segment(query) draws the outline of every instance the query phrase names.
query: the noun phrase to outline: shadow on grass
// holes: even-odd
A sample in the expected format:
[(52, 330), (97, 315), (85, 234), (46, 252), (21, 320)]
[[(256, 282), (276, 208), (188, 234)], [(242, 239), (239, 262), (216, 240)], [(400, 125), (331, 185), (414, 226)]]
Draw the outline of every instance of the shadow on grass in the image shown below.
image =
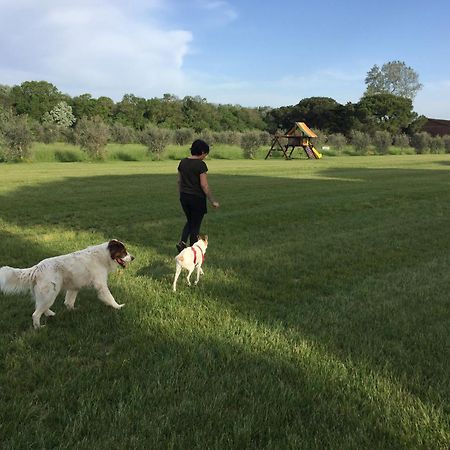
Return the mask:
[(174, 271), (175, 263), (173, 263), (173, 267), (169, 267), (169, 265), (166, 258), (161, 258), (156, 257), (149, 265), (143, 266), (137, 271), (137, 275), (148, 277), (157, 280), (162, 281), (166, 280), (169, 275), (173, 275)]
[[(213, 182), (223, 210), (210, 212), (203, 223), (211, 239), (203, 279), (194, 294), (186, 290), (175, 297), (169, 291), (158, 293), (152, 282), (162, 283), (172, 278), (174, 247), (183, 223), (172, 176), (146, 175), (75, 178), (39, 186), (27, 186), (3, 196), (0, 216), (5, 223), (26, 227), (40, 226), (81, 232), (94, 230), (101, 235), (123, 239), (137, 256), (134, 271), (126, 275), (129, 284), (133, 273), (155, 290), (146, 302), (133, 303), (133, 293), (118, 279), (113, 280), (111, 290), (118, 299), (128, 299), (130, 312), (112, 310), (99, 303), (91, 290), (79, 295), (79, 310), (71, 314), (58, 307), (56, 316), (42, 333), (27, 332), (11, 340), (24, 321), (16, 322), (17, 311), (27, 309), (14, 303), (14, 320), (3, 318), (4, 355), (13, 393), (30, 390), (37, 405), (47, 406), (47, 419), (37, 409), (31, 414), (38, 418), (28, 436), (35, 443), (43, 427), (55, 428), (69, 443), (74, 439), (57, 419), (62, 410), (76, 403), (84, 415), (77, 415), (76, 407), (70, 411), (77, 431), (95, 424), (98, 434), (125, 444), (122, 430), (133, 423), (138, 435), (154, 437), (156, 445), (172, 442), (195, 449), (197, 441), (213, 446), (265, 447), (272, 441), (277, 448), (320, 442), (329, 447), (347, 447), (346, 434), (355, 434), (354, 447), (397, 447), (421, 442), (421, 432), (427, 428), (422, 422), (416, 434), (402, 424), (404, 417), (381, 397), (372, 406), (366, 401), (373, 393), (370, 386), (350, 384), (341, 371), (342, 361), (361, 362), (363, 374), (378, 373), (391, 375), (425, 402), (439, 408), (450, 393), (440, 384), (448, 367), (440, 346), (447, 335), (446, 328), (424, 329), (415, 335), (409, 324), (420, 325), (427, 308), (415, 299), (406, 319), (402, 311), (409, 305), (394, 300), (401, 290), (389, 276), (402, 267), (413, 268), (448, 253), (448, 238), (429, 233), (430, 228), (442, 229), (448, 218), (449, 194), (443, 195), (447, 174), (442, 171), (335, 169), (322, 173), (328, 178), (317, 180), (215, 175)], [(176, 324), (179, 312), (189, 307), (190, 297), (204, 297), (242, 319), (265, 323), (293, 342), (309, 341), (314, 351), (282, 357), (270, 352), (255, 352), (225, 336), (213, 337), (169, 326), (168, 315)], [(29, 242), (5, 232), (0, 242), (1, 263), (23, 267), (54, 254), (48, 246)], [(23, 417), (27, 395), (5, 414), (6, 423), (17, 432), (12, 417)], [(384, 292), (393, 299), (379, 307), (380, 298), (371, 292), (378, 279), (392, 282)], [(49, 370), (61, 385), (47, 398), (52, 382), (41, 376)], [(422, 344), (419, 335), (426, 334), (427, 349), (412, 351)], [(23, 380), (19, 375), (26, 366), (34, 367)], [(62, 380), (73, 372), (77, 374), (64, 385)], [(39, 351), (48, 353), (44, 362), (40, 361)], [(90, 434), (90, 444), (98, 443), (98, 437)], [(10, 307), (15, 298), (1, 299)], [(428, 383), (433, 370), (435, 387)], [(147, 255), (140, 264), (139, 250)], [(115, 393), (106, 392), (111, 382)], [(411, 295), (410, 287), (399, 285)], [(438, 309), (447, 307), (441, 299)], [(431, 426), (440, 426), (434, 417)], [(28, 312), (23, 319), (31, 323)]]
[[(61, 446), (104, 449), (125, 447), (131, 440), (134, 448), (162, 448), (170, 444), (180, 448), (377, 448), (415, 447), (424, 443), (438, 447), (444, 443), (439, 415), (410, 394), (397, 394), (395, 384), (363, 370), (352, 380), (342, 362), (303, 340), (294, 348), (287, 340), (285, 353), (281, 354), (275, 348), (259, 349), (252, 344), (252, 335), (233, 336), (220, 333), (214, 337), (201, 330), (184, 328), (180, 315), (186, 299), (174, 299), (170, 305), (157, 298), (151, 306), (131, 303), (120, 311), (105, 307), (88, 292), (80, 298), (76, 311), (68, 312), (56, 307), (57, 316), (48, 321), (47, 327), (37, 332), (30, 329), (17, 333), (11, 323), (7, 332), (13, 337), (2, 352), (3, 369), (0, 374), (3, 390), (0, 415), (6, 448), (57, 447)], [(130, 294), (116, 285), (112, 291), (120, 299)], [(26, 417), (29, 421), (25, 431), (21, 424)], [(357, 378), (368, 377), (367, 383)]]

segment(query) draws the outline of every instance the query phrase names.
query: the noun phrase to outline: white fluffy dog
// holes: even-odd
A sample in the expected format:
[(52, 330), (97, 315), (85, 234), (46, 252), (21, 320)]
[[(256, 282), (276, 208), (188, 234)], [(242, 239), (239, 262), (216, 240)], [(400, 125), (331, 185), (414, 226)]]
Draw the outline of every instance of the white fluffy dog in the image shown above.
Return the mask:
[(173, 291), (176, 292), (176, 287), (177, 281), (182, 269), (188, 270), (187, 280), (189, 287), (191, 284), (190, 277), (195, 268), (197, 269), (197, 274), (195, 284), (196, 286), (203, 271), (201, 267), (204, 260), (204, 256), (208, 245), (208, 238), (206, 235), (202, 235), (194, 245), (183, 250), (175, 257), (176, 265), (176, 271), (173, 284)]
[(107, 285), (108, 274), (120, 266), (125, 267), (128, 262), (132, 261), (134, 257), (128, 253), (123, 243), (114, 239), (107, 242), (68, 254), (44, 259), (33, 267), (24, 269), (18, 269), (5, 266), (0, 268), (0, 291), (6, 293), (17, 293), (30, 291), (35, 301), (35, 310), (32, 316), (33, 324), (36, 329), (40, 327), (40, 319), (43, 314), (47, 316), (55, 316), (54, 312), (50, 309), (60, 291), (66, 291), (65, 304), (68, 309), (73, 309), (78, 291), (84, 287), (94, 287), (100, 300), (116, 309), (122, 308), (125, 304), (117, 304)]

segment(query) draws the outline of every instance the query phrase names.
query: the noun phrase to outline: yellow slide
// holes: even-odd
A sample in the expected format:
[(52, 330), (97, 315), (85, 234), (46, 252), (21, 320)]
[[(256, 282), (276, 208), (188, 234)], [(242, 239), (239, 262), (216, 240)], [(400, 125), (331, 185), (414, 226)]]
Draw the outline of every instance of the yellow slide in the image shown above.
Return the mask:
[(322, 154), (316, 150), (314, 146), (311, 146), (312, 151), (316, 159), (318, 159), (322, 158)]

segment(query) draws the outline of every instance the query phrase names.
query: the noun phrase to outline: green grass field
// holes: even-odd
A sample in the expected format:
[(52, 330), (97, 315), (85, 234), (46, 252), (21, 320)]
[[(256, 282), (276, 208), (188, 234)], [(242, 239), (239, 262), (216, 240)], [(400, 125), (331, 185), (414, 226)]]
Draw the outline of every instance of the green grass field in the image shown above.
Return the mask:
[(77, 250), (115, 237), (124, 241), (137, 259), (129, 267), (110, 276), (111, 292), (125, 307), (118, 312), (101, 304), (92, 290), (81, 291), (74, 312), (66, 311), (61, 297), (54, 304), (55, 317), (42, 320), (47, 325), (37, 332), (32, 329), (33, 306), (27, 296), (0, 296), (0, 440), (2, 449), (245, 449), (448, 449), (450, 445), (450, 232), (450, 155), (339, 157), (317, 160), (209, 160), (209, 182), (222, 208), (208, 211), (203, 228), (210, 240), (202, 279), (197, 287), (189, 288), (180, 276), (176, 295), (171, 291), (175, 248), (183, 222), (176, 186), (177, 160), (12, 164), (0, 164), (0, 266), (29, 267), (43, 258)]
[[(79, 146), (61, 142), (46, 144), (36, 142), (32, 146), (28, 160), (34, 162), (80, 162), (89, 161), (89, 157)], [(105, 161), (150, 161), (155, 158), (153, 154), (149, 154), (145, 146), (140, 144), (121, 144), (109, 143), (105, 149)], [(213, 144), (209, 159), (224, 159), (229, 160), (244, 159), (243, 149), (235, 145)], [(165, 160), (178, 160), (185, 156), (189, 146), (169, 145), (159, 158)], [(359, 152), (352, 145), (346, 145), (343, 149), (339, 150), (335, 149), (321, 150), (325, 157), (346, 156), (358, 156)], [(402, 148), (391, 146), (389, 149), (389, 155), (414, 155), (415, 151), (412, 147)], [(260, 160), (264, 159), (271, 145), (261, 146), (254, 154), (255, 159)], [(302, 148), (296, 148), (292, 154), (292, 159), (307, 159), (306, 155)], [(279, 150), (272, 153), (271, 159), (275, 160), (282, 159), (282, 154)], [(367, 149), (366, 153), (370, 155), (375, 155), (378, 151), (372, 146)], [(1, 161), (1, 150), (0, 148), (0, 163)]]

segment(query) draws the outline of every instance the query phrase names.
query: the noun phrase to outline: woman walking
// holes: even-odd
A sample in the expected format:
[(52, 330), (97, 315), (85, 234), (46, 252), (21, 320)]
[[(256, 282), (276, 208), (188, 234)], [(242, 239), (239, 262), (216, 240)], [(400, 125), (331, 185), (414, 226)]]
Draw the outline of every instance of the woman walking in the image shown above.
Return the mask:
[(176, 246), (179, 252), (186, 248), (188, 237), (190, 246), (196, 242), (199, 234), (202, 220), (207, 211), (207, 205), (206, 198), (215, 209), (221, 205), (213, 198), (207, 179), (207, 173), (208, 169), (204, 160), (209, 153), (209, 145), (202, 140), (198, 139), (192, 143), (190, 150), (192, 155), (181, 160), (178, 167), (178, 184), (180, 196), (180, 202), (187, 219), (186, 223), (183, 228), (180, 241)]

